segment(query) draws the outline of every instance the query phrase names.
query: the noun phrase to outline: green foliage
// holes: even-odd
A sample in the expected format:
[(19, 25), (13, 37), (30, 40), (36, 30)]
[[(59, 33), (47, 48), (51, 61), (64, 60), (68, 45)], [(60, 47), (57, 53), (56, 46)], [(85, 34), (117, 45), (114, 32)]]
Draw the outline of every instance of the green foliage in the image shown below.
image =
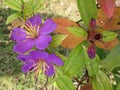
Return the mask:
[(119, 73), (120, 69), (120, 65), (119, 67), (117, 67), (112, 70), (112, 74), (114, 75), (114, 80), (115, 84), (113, 86), (114, 90), (116, 90), (116, 89), (120, 83), (120, 71)]
[(33, 15), (34, 12), (32, 12), (32, 6), (31, 8), (32, 4), (30, 6), (29, 2), (30, 1), (24, 3), (24, 7), (22, 11), (23, 17), (25, 19), (26, 19)]
[(21, 17), (21, 14), (19, 13), (14, 13), (12, 14), (7, 18), (6, 23), (7, 24), (11, 22), (19, 17)]
[(43, 4), (43, 0), (39, 0), (33, 1), (35, 0), (29, 0), (28, 4), (29, 2), (29, 6), (33, 7), (31, 8), (32, 10), (32, 12), (36, 13), (40, 11), (42, 8)]
[(114, 90), (112, 88), (112, 84), (111, 84), (109, 79), (106, 75), (106, 74), (100, 71), (99, 72), (96, 76), (97, 77), (93, 77), (91, 81), (92, 83), (93, 90)]
[(58, 56), (65, 62), (67, 59), (64, 55), (59, 53), (60, 52), (56, 52), (54, 53)]
[(41, 0), (35, 0), (37, 1), (31, 0), (26, 1), (28, 2), (24, 2), (23, 15), (24, 18), (26, 19), (30, 17), (34, 14), (38, 13), (42, 8), (43, 4), (42, 6), (43, 1)]
[(71, 78), (69, 78), (65, 75), (63, 74), (59, 71), (57, 74), (56, 82), (59, 88), (59, 90), (76, 90), (76, 89), (72, 81), (71, 82)]
[[(20, 0), (4, 0), (4, 3), (12, 9), (16, 11), (17, 12), (9, 16), (6, 22), (6, 24), (10, 23), (11, 22), (17, 18), (20, 17), (21, 17), (25, 20), (30, 17), (37, 13), (41, 10), (43, 2), (42, 0), (35, 0), (37, 1), (31, 0), (26, 1)], [(14, 16), (15, 18), (13, 18)]]
[(88, 54), (87, 53), (87, 49), (84, 45), (83, 47), (84, 51), (84, 55), (87, 69), (89, 74), (89, 76), (94, 76), (98, 73), (99, 69), (98, 64), (100, 61), (99, 57), (96, 55), (97, 56), (93, 59), (89, 58)]
[(85, 26), (89, 27), (87, 26), (89, 26), (89, 21), (90, 23), (91, 18), (96, 18), (97, 16), (97, 12), (96, 1), (94, 0), (77, 0), (77, 3), (78, 7), (81, 17), (84, 22)]
[(116, 82), (117, 85), (120, 84), (120, 76), (119, 75), (115, 75), (114, 78)]
[(50, 46), (51, 48), (59, 46), (62, 42), (67, 36), (68, 35), (58, 34), (53, 36), (52, 37), (52, 43), (51, 41)]
[(111, 51), (101, 63), (102, 67), (108, 69), (107, 71), (110, 71), (114, 68), (118, 66), (120, 66), (120, 53), (119, 55), (120, 49), (120, 42), (115, 48), (111, 50)]
[(85, 66), (85, 59), (83, 55), (84, 55), (84, 54), (83, 50), (82, 45), (86, 42), (82, 43), (72, 50), (68, 57), (67, 61), (65, 63), (64, 68), (64, 72), (67, 76), (71, 77), (77, 74), (82, 71)]
[(12, 9), (18, 11), (22, 11), (22, 6), (21, 8), (22, 4), (21, 0), (3, 0), (5, 4), (11, 8)]
[(116, 89), (116, 90), (120, 90), (120, 84), (119, 84)]
[(100, 58), (102, 60), (106, 57), (109, 52), (110, 51), (107, 51), (103, 49), (96, 47), (96, 52), (97, 54)]
[(82, 37), (83, 36), (87, 36), (87, 32), (82, 28), (78, 27), (69, 27), (68, 30), (75, 35), (78, 36)]
[[(59, 53), (60, 52), (54, 52), (57, 56), (61, 58), (64, 63), (68, 60), (67, 59), (64, 55)], [(64, 69), (64, 67), (59, 67), (59, 70), (63, 71)]]
[(102, 40), (102, 41), (107, 42), (115, 39), (118, 35), (116, 32), (106, 31), (102, 32), (103, 37)]

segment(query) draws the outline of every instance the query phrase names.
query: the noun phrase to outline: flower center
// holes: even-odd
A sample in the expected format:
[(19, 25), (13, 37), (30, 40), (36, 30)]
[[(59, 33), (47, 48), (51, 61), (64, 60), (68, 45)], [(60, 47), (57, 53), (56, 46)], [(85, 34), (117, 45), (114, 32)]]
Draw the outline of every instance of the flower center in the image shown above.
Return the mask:
[(88, 39), (92, 41), (96, 40), (100, 40), (102, 37), (103, 36), (99, 33), (93, 32), (89, 32), (88, 37)]
[(100, 40), (101, 38), (101, 34), (97, 33), (94, 35), (94, 39), (96, 40)]
[(37, 38), (38, 36), (39, 31), (40, 27), (41, 26), (33, 26), (29, 20), (28, 23), (27, 22), (25, 26), (24, 26), (26, 34), (27, 34), (27, 38)]
[(36, 77), (40, 74), (44, 73), (47, 69), (48, 68), (49, 68), (48, 64), (43, 60), (41, 59), (36, 63), (38, 64), (34, 64), (34, 66), (35, 68), (31, 71), (35, 71), (34, 76)]

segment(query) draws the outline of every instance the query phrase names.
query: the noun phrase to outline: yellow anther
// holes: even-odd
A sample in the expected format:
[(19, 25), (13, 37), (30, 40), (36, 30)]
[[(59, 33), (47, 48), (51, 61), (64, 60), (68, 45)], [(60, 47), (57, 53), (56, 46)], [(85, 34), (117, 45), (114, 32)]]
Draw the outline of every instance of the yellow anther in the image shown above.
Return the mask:
[(40, 26), (35, 27), (37, 26), (32, 26), (31, 22), (29, 20), (28, 22), (25, 26), (24, 24), (24, 27), (26, 31), (25, 31), (27, 35), (27, 38), (36, 38), (37, 37), (39, 32)]

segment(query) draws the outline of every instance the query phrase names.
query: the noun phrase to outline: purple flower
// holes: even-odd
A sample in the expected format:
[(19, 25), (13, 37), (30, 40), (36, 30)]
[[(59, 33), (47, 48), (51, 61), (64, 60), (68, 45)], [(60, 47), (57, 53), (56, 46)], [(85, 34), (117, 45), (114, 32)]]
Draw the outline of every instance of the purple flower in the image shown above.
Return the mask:
[(47, 75), (48, 76), (52, 76), (55, 72), (55, 70), (54, 65), (61, 66), (64, 64), (62, 60), (54, 54), (49, 54), (46, 52), (33, 51), (31, 52), (27, 55), (25, 55), (23, 54), (18, 56), (17, 58), (23, 61), (24, 63), (23, 67), (22, 65), (22, 70), (24, 73), (28, 73), (30, 71), (34, 71), (35, 72), (35, 76), (38, 76), (38, 74), (43, 73)]
[(31, 49), (32, 49), (35, 45), (37, 49), (42, 50), (46, 49), (51, 41), (52, 39), (52, 38), (49, 34), (56, 28), (56, 24), (50, 19), (48, 19), (43, 23), (45, 24), (42, 24), (42, 20), (40, 16), (41, 15), (36, 14), (38, 15), (36, 15), (33, 17), (28, 19), (25, 24), (24, 27), (25, 28), (17, 28), (13, 29), (12, 33), (11, 34), (11, 39), (17, 42), (18, 43), (14, 46), (13, 51), (23, 53), (30, 50)]

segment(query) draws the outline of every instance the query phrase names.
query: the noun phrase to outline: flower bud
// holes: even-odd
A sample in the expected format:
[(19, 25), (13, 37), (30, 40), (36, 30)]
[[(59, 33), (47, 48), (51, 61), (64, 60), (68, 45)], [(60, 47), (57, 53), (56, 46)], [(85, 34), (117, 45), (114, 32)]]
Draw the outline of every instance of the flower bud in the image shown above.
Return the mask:
[(91, 30), (95, 30), (96, 26), (96, 22), (94, 18), (92, 18), (89, 25), (90, 29)]
[(89, 46), (87, 51), (89, 58), (93, 59), (94, 58), (96, 54), (96, 50), (94, 46), (95, 45), (90, 45), (92, 46)]

